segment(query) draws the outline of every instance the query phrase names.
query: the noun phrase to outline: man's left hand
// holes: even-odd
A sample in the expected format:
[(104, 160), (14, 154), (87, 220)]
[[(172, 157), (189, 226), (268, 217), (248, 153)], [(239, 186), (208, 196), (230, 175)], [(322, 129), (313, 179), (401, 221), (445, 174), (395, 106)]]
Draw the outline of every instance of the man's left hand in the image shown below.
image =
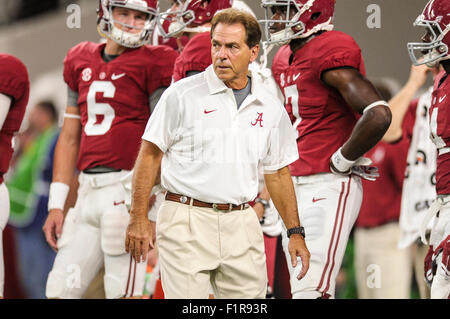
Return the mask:
[(147, 259), (147, 255), (149, 250), (154, 247), (152, 235), (152, 230), (150, 222), (146, 217), (138, 218), (140, 217), (130, 217), (129, 225), (128, 226), (126, 235), (125, 246), (126, 252), (130, 253), (135, 259), (138, 263)]
[(302, 235), (298, 234), (292, 234), (289, 239), (288, 249), (291, 257), (291, 262), (294, 269), (298, 263), (297, 257), (300, 257), (302, 262), (302, 267), (301, 271), (297, 277), (298, 280), (301, 280), (306, 274), (309, 268), (310, 260), (310, 253), (307, 248), (305, 241)]

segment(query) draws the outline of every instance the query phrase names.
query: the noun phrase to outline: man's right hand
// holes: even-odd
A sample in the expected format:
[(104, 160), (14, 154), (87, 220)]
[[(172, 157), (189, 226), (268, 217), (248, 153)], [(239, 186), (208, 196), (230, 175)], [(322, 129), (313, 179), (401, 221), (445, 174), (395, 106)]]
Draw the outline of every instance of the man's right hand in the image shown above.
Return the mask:
[(64, 221), (64, 215), (62, 210), (58, 209), (52, 209), (49, 213), (45, 223), (43, 227), (43, 230), (45, 234), (46, 239), (48, 243), (54, 251), (57, 251), (57, 241), (60, 237), (62, 232), (62, 228)]

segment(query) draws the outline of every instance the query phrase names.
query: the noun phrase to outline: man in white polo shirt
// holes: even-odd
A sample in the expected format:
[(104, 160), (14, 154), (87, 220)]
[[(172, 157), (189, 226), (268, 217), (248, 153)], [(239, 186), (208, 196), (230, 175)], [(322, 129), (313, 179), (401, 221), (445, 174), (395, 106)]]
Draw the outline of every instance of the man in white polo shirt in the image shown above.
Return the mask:
[(263, 236), (256, 213), (246, 204), (256, 197), (258, 189), (258, 166), (264, 167), (266, 185), (290, 235), (289, 249), (293, 267), (302, 267), (298, 279), (302, 279), (308, 270), (310, 255), (304, 241), (304, 233), (297, 214), (297, 205), (288, 165), (297, 159), (296, 134), (280, 101), (255, 85), (247, 66), (258, 57), (261, 30), (255, 18), (241, 10), (227, 9), (217, 14), (212, 21), (212, 65), (203, 72), (175, 83), (166, 90), (147, 125), (134, 171), (132, 205), (126, 241), (126, 248), (138, 261), (146, 257), (149, 247), (153, 247), (150, 224), (146, 215), (150, 191), (158, 177), (158, 171), (161, 166), (161, 184), (168, 192), (158, 214), (156, 237), (160, 254), (161, 278), (166, 298), (208, 298), (210, 282), (216, 298), (265, 298), (267, 281)]

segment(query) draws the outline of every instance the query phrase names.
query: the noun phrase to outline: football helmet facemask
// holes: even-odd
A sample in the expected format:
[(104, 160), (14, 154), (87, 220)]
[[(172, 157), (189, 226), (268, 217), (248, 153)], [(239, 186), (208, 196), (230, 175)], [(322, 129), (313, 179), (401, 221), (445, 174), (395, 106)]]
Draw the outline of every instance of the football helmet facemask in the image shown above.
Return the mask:
[[(333, 20), (335, 0), (262, 0), (262, 6), (265, 10), (265, 19), (260, 21), (264, 28), (266, 39), (265, 43), (282, 45), (288, 43), (290, 40), (298, 38), (305, 38), (319, 31), (328, 31), (333, 29)], [(273, 17), (279, 9), (284, 19), (274, 19)], [(281, 24), (283, 29), (274, 31), (273, 27), (278, 24)]]
[[(98, 21), (97, 19), (98, 28), (98, 32), (103, 36), (111, 39), (122, 46), (130, 48), (136, 48), (151, 42), (151, 36), (155, 27), (158, 14), (157, 5), (157, 0), (99, 0), (99, 6), (97, 11)], [(130, 25), (114, 20), (113, 15), (113, 7), (120, 7), (140, 11), (146, 14), (147, 16), (144, 26), (139, 28), (135, 26)], [(124, 31), (126, 27), (141, 30), (137, 33), (132, 33)], [(117, 24), (122, 27), (117, 27)]]
[(410, 57), (414, 65), (419, 65), (426, 64), (430, 67), (434, 66), (440, 61), (445, 60), (450, 58), (449, 54), (450, 38), (450, 2), (447, 0), (430, 0), (425, 7), (421, 15), (418, 16), (413, 25), (415, 26), (426, 27), (427, 33), (423, 38), (423, 42), (410, 42), (407, 46)]
[[(184, 32), (205, 32), (211, 29), (208, 27), (202, 27), (202, 25), (212, 20), (215, 13), (220, 10), (232, 7), (233, 0), (175, 0), (176, 4), (172, 9), (165, 13), (160, 14), (161, 19), (159, 20), (158, 27), (164, 38), (173, 37), (177, 37)], [(162, 27), (163, 21), (168, 19), (171, 21), (168, 33)]]

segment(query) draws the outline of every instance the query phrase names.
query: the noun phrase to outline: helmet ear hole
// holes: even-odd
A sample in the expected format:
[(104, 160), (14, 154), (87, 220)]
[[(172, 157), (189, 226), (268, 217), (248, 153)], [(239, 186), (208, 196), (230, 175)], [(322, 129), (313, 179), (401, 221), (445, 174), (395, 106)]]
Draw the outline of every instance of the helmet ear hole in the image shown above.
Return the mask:
[(321, 12), (316, 12), (311, 15), (311, 20), (315, 20), (319, 18), (321, 14)]

